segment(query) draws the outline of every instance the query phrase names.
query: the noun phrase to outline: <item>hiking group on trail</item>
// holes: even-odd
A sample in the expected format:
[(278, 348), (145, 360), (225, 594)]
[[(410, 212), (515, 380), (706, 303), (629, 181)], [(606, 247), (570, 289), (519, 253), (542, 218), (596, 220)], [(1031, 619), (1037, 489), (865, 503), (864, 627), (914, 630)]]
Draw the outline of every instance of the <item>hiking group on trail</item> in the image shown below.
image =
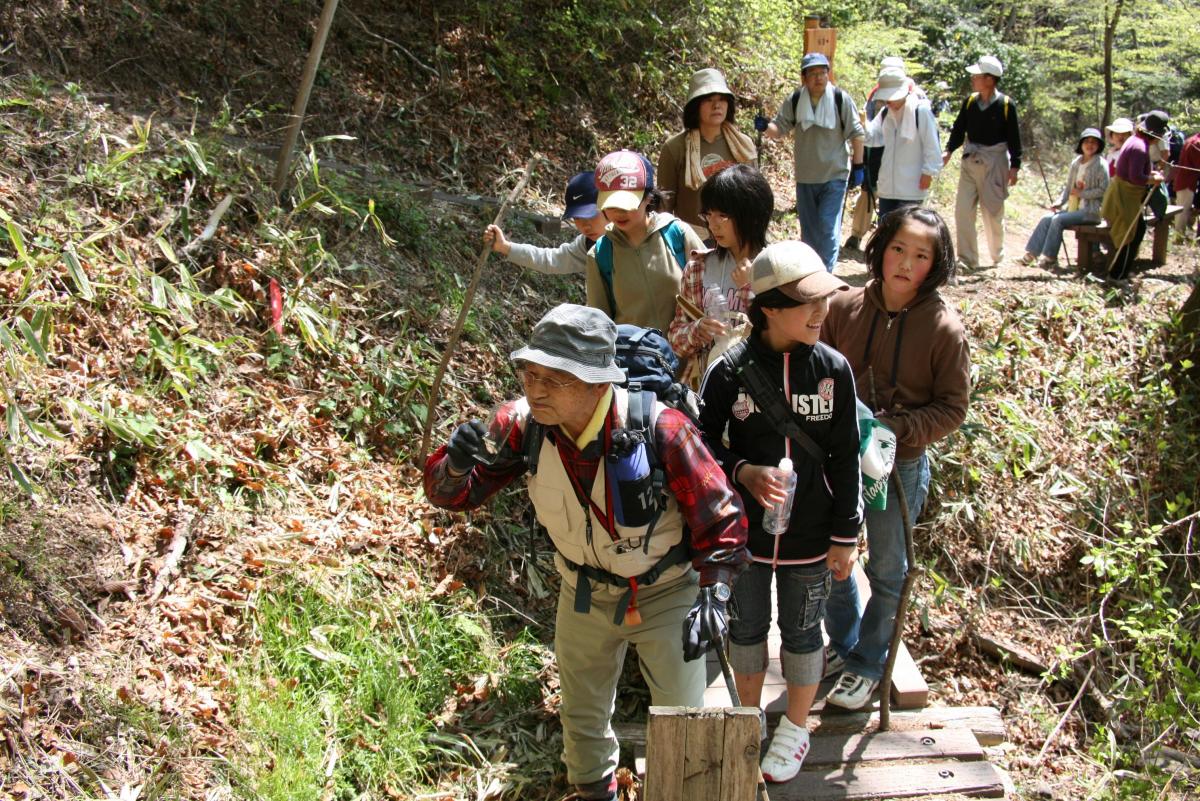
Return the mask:
[[(768, 662), (767, 639), (773, 615), (781, 631), (780, 665), (787, 687), (786, 708), (761, 762), (766, 781), (785, 782), (799, 773), (809, 749), (807, 718), (822, 678), (838, 677), (825, 703), (849, 709), (865, 708), (879, 690), (894, 629), (903, 622), (902, 590), (909, 567), (906, 548), (930, 487), (929, 446), (956, 430), (966, 417), (971, 363), (964, 325), (938, 289), (980, 265), (975, 220), (981, 209), (990, 259), (1003, 260), (1004, 202), (1022, 167), (1017, 105), (997, 88), (1004, 71), (998, 59), (985, 55), (969, 68), (973, 92), (962, 102), (943, 150), (931, 102), (896, 57), (884, 59), (861, 118), (853, 97), (833, 83), (829, 57), (808, 52), (800, 64), (801, 84), (770, 119), (758, 114), (753, 126), (770, 141), (792, 135), (800, 241), (767, 242), (775, 194), (754, 163), (758, 148), (734, 125), (736, 98), (718, 69), (693, 74), (683, 112), (684, 130), (665, 142), (656, 168), (642, 153), (619, 149), (567, 182), (564, 214), (579, 234), (556, 249), (512, 243), (495, 224), (484, 232), (485, 243), (515, 264), (548, 274), (584, 274), (586, 305), (557, 304), (537, 322), (525, 345), (509, 354), (523, 396), (500, 404), (489, 423), (463, 421), (423, 465), (426, 496), (435, 505), (458, 512), (477, 508), (524, 474), (536, 520), (548, 533), (560, 582), (554, 634), (560, 681), (563, 758), (575, 799), (615, 799), (619, 748), (612, 726), (618, 680), (632, 643), (655, 706), (703, 706), (706, 651), (727, 649), (734, 689), (744, 704), (760, 705)], [(1138, 122), (1115, 120), (1106, 134), (1125, 138), (1110, 176), (1100, 129), (1083, 130), (1061, 195), (1030, 237), (1023, 259), (1053, 269), (1065, 227), (1108, 220), (1124, 272), (1145, 228), (1142, 212), (1163, 176), (1149, 145), (1166, 138), (1166, 114), (1155, 110)], [(846, 191), (862, 185), (848, 250), (866, 239), (867, 284), (854, 290), (834, 275)], [(945, 220), (923, 204), (942, 167), (960, 147), (963, 153), (955, 207), (957, 249)], [(864, 603), (851, 576), (864, 525), (870, 599)], [(1195, 171), (1175, 177), (1176, 198), (1191, 207)], [(1200, 162), (1200, 140), (1192, 136), (1176, 158), (1181, 166)]]

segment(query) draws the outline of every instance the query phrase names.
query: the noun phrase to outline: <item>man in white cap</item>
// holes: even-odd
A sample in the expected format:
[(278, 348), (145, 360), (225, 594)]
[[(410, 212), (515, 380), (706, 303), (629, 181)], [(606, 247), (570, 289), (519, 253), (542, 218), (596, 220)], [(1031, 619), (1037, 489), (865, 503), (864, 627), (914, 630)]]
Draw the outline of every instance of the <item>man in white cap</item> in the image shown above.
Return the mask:
[[(564, 303), (550, 311), (536, 324), (528, 345), (510, 354), (526, 396), (501, 405), (491, 431), (475, 420), (460, 424), (447, 443), (432, 454), (424, 467), (425, 493), (432, 504), (455, 511), (475, 509), (524, 474), (529, 474), (528, 492), (538, 520), (550, 535), (561, 580), (555, 627), (555, 649), (561, 686), (561, 716), (568, 781), (575, 785), (575, 799), (615, 801), (618, 744), (610, 724), (627, 646), (634, 644), (654, 705), (702, 707), (706, 678), (704, 652), (723, 643), (732, 580), (750, 559), (746, 548), (747, 526), (739, 498), (686, 415), (655, 402), (649, 416), (647, 443), (626, 427), (633, 415), (632, 394), (615, 385), (626, 377), (615, 361), (616, 325), (599, 309)], [(628, 469), (645, 465), (650, 447), (663, 475), (627, 494)], [(635, 483), (654, 474), (634, 469)]]
[(770, 140), (782, 139), (794, 130), (794, 174), (797, 196), (797, 211), (801, 228), (801, 239), (818, 253), (829, 272), (833, 272), (840, 248), (840, 230), (846, 191), (862, 185), (865, 176), (864, 157), (864, 131), (853, 98), (830, 82), (830, 62), (822, 53), (807, 53), (802, 60), (802, 86), (780, 105), (774, 120), (756, 115), (754, 126)]
[[(873, 225), (876, 214), (876, 184), (883, 153), (882, 147), (872, 146), (868, 136), (864, 150), (865, 178), (853, 211), (851, 225), (851, 235), (843, 246), (845, 250), (860, 250), (861, 243)], [(864, 122), (868, 127), (879, 111), (879, 104), (876, 97), (879, 87), (878, 83), (869, 91), (864, 106)], [(881, 59), (880, 70), (895, 69), (905, 72), (904, 60), (897, 56), (888, 56)], [(907, 78), (909, 90), (923, 100), (927, 99), (925, 93), (911, 78)]]
[(912, 91), (911, 82), (902, 69), (890, 67), (880, 70), (874, 99), (883, 107), (867, 125), (867, 144), (873, 149), (878, 148), (882, 152), (875, 189), (877, 197), (879, 218), (902, 206), (921, 204), (928, 195), (933, 179), (942, 170), (941, 151), (937, 122), (927, 101)]
[(972, 93), (963, 104), (956, 118), (947, 142), (942, 165), (948, 163), (954, 150), (963, 146), (963, 155), (955, 207), (956, 241), (960, 264), (967, 269), (976, 269), (980, 263), (976, 224), (977, 210), (981, 210), (992, 264), (1000, 264), (1004, 257), (1004, 204), (1011, 186), (1017, 182), (1022, 151), (1017, 110), (1011, 99), (996, 89), (1003, 72), (1002, 63), (993, 56), (984, 56), (966, 69), (971, 75)]

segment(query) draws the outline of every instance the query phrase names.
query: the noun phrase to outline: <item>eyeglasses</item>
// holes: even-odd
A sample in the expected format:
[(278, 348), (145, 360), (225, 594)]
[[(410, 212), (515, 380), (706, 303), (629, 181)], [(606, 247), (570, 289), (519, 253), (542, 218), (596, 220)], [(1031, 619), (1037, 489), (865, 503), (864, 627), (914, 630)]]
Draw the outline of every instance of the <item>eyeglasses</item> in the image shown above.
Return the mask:
[(529, 387), (538, 384), (543, 384), (552, 389), (564, 389), (574, 385), (580, 383), (579, 379), (574, 378), (564, 381), (548, 377), (537, 376), (526, 368), (518, 368), (516, 371), (518, 378), (525, 387)]
[(722, 224), (727, 222), (732, 218), (728, 215), (717, 211), (706, 211), (698, 214), (699, 219), (707, 226), (711, 224)]

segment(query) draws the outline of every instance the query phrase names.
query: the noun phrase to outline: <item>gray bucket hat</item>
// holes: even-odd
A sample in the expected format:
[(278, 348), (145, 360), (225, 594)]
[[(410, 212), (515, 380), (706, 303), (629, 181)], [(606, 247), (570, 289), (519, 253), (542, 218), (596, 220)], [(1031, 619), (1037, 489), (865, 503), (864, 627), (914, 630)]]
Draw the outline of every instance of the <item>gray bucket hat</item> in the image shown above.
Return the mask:
[(528, 362), (569, 373), (588, 384), (617, 383), (625, 380), (625, 373), (615, 362), (616, 326), (603, 312), (595, 308), (570, 304), (562, 304), (550, 310), (535, 326), (528, 345), (510, 353), (510, 360), (516, 362)]
[(733, 92), (729, 88), (723, 75), (720, 71), (714, 68), (706, 68), (694, 72), (689, 83), (688, 103), (700, 97), (704, 97), (713, 94), (721, 94), (733, 96)]

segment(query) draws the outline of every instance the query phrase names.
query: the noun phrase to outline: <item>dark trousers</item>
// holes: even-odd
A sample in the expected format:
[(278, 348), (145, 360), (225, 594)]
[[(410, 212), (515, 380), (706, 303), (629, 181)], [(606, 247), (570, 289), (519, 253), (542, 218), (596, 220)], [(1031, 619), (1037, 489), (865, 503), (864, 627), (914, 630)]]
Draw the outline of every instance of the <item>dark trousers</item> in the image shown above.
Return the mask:
[(1118, 280), (1124, 279), (1128, 277), (1147, 228), (1144, 217), (1139, 213), (1135, 229), (1132, 236), (1126, 244), (1115, 252), (1109, 267), (1109, 277)]

